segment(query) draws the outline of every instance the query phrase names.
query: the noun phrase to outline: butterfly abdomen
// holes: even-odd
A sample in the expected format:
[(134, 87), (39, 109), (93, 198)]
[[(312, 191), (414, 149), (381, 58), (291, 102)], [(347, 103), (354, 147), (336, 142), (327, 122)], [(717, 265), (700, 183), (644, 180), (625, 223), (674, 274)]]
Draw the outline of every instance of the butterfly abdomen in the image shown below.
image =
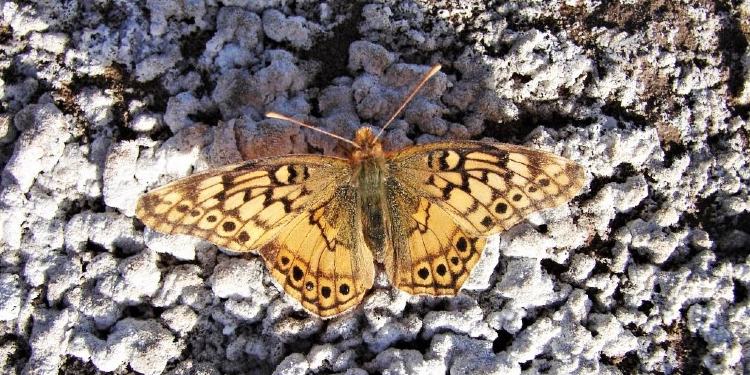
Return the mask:
[(386, 237), (385, 229), (386, 225), (384, 211), (385, 178), (384, 159), (375, 157), (362, 160), (357, 167), (356, 177), (359, 194), (359, 208), (361, 211), (361, 217), (363, 233), (366, 242), (370, 250), (373, 251), (376, 261), (382, 263), (384, 257), (384, 253)]

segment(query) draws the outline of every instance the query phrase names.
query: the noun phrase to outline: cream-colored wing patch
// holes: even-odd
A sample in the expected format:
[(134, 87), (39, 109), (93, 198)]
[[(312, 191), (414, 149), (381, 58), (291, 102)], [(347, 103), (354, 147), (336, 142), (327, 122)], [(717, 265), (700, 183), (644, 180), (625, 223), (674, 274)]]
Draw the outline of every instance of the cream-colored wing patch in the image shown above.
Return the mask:
[(410, 194), (424, 198), (443, 209), (468, 235), (480, 237), (507, 230), (532, 212), (557, 206), (568, 201), (578, 194), (584, 182), (583, 169), (572, 161), (549, 153), (513, 145), (463, 141), (438, 143), (410, 148), (394, 155), (390, 161), (389, 168), (395, 179), (399, 181)]
[(335, 184), (352, 173), (347, 161), (343, 159), (311, 155), (307, 156), (285, 156), (258, 160), (192, 175), (151, 191), (141, 197), (137, 203), (136, 216), (146, 225), (159, 232), (187, 234), (203, 238), (218, 245), (237, 251), (252, 251), (274, 239), (285, 225), (320, 201), (332, 198)]
[(274, 279), (281, 285), (288, 295), (300, 302), (305, 309), (324, 318), (329, 318), (345, 312), (359, 304), (373, 284), (375, 270), (372, 253), (365, 245), (362, 236), (361, 222), (358, 214), (356, 189), (347, 184), (336, 187), (336, 193), (329, 199), (318, 203), (318, 207), (306, 211), (284, 227), (275, 240), (263, 247), (260, 251)]

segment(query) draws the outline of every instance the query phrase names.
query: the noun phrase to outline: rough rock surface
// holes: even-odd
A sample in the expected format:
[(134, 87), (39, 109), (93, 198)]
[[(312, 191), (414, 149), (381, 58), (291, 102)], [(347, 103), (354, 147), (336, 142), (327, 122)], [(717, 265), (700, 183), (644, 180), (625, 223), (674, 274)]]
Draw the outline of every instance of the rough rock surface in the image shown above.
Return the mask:
[[(0, 1), (0, 338), (0, 372), (7, 374), (152, 374), (459, 373), (463, 374), (604, 373), (750, 373), (750, 125), (750, 1), (717, 2), (611, 1), (459, 1), (293, 2), (275, 0), (17, 1)], [(382, 276), (356, 312), (325, 321), (309, 315), (276, 288), (259, 257), (227, 253), (202, 240), (154, 233), (133, 217), (137, 197), (148, 189), (201, 170), (257, 157), (296, 153), (342, 154), (347, 148), (335, 139), (261, 116), (269, 110), (285, 113), (347, 138), (364, 122), (378, 127), (393, 112), (418, 76), (436, 62), (444, 66), (383, 137), (389, 150), (444, 139), (481, 139), (523, 144), (566, 156), (586, 167), (586, 188), (568, 205), (539, 213), (492, 240), (466, 289), (456, 298), (412, 297), (392, 290)]]

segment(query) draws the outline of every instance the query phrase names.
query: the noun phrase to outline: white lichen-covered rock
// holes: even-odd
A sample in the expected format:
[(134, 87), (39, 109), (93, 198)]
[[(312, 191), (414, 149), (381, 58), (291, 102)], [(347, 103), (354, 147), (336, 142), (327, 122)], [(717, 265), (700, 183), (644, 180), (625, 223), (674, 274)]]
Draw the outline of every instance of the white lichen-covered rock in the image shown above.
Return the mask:
[(395, 60), (395, 56), (385, 48), (380, 45), (366, 41), (354, 41), (349, 48), (349, 57), (348, 68), (353, 71), (362, 68), (365, 72), (376, 75), (382, 75), (386, 67), (392, 64)]
[(92, 243), (112, 252), (117, 248), (130, 252), (138, 250), (142, 245), (143, 241), (142, 237), (136, 233), (131, 219), (115, 213), (97, 213), (85, 211), (75, 215), (70, 219), (65, 227), (65, 245), (67, 250), (74, 252), (80, 252), (85, 250), (87, 245)]
[(489, 340), (493, 340), (497, 337), (497, 333), (485, 322), (482, 309), (478, 305), (464, 310), (448, 311), (432, 311), (427, 313), (423, 319), (423, 330), (422, 335), (429, 338), (438, 332), (451, 331), (456, 333), (465, 334), (471, 337)]
[[(118, 3), (32, 0), (1, 3), (0, 108), (0, 321), (0, 373), (121, 372), (184, 374), (309, 373), (472, 373), (491, 374), (748, 373), (750, 261), (748, 229), (750, 161), (747, 150), (750, 56), (740, 39), (750, 16), (749, 2), (667, 2), (668, 11), (644, 13), (645, 2), (572, 0), (563, 2), (393, 2), (346, 5), (330, 2), (148, 0)], [(133, 217), (136, 200), (143, 192), (197, 172), (250, 159), (300, 153), (345, 156), (350, 146), (332, 137), (263, 115), (273, 110), (348, 139), (362, 126), (382, 127), (422, 75), (435, 63), (443, 66), (386, 129), (381, 139), (387, 152), (436, 141), (466, 139), (522, 144), (575, 160), (587, 171), (583, 190), (571, 202), (533, 214), (492, 238), (456, 297), (411, 296), (392, 287), (384, 266), (378, 266), (373, 287), (358, 309), (326, 321), (310, 315), (276, 283), (254, 250), (229, 256), (206, 240), (153, 233)]]
[(65, 309), (61, 311), (39, 309), (36, 312), (30, 340), (31, 354), (23, 369), (26, 374), (49, 374), (57, 371), (61, 365), (68, 343), (68, 338), (76, 325), (78, 317), (77, 313), (71, 309)]
[(118, 208), (126, 214), (130, 216), (134, 215), (137, 199), (141, 191), (145, 190), (143, 183), (136, 179), (137, 161), (139, 154), (139, 148), (142, 144), (135, 141), (130, 141), (113, 145), (110, 149), (105, 161), (103, 193), (105, 203), (110, 206)]
[(68, 132), (69, 125), (67, 117), (53, 104), (49, 103), (28, 106), (16, 114), (14, 121), (16, 127), (22, 130), (13, 154), (3, 170), (3, 185), (7, 185), (12, 182), (18, 185), (23, 192), (28, 192), (35, 179), (40, 173), (50, 171), (55, 165), (63, 153), (65, 142), (71, 136)]
[(159, 374), (163, 372), (168, 362), (179, 357), (180, 349), (176, 343), (173, 335), (159, 323), (153, 320), (139, 320), (131, 318), (127, 318), (118, 322), (106, 339), (95, 343), (95, 349), (90, 359), (101, 371), (113, 371), (125, 363), (134, 370), (144, 374)]
[(391, 320), (387, 322), (382, 326), (372, 332), (365, 332), (362, 336), (363, 341), (368, 344), (373, 351), (380, 351), (401, 340), (411, 341), (415, 339), (423, 327), (422, 322), (415, 316), (409, 316), (398, 320)]
[(172, 235), (156, 232), (147, 228), (144, 234), (144, 241), (146, 246), (158, 253), (162, 253), (171, 255), (180, 260), (191, 260), (195, 258), (196, 249), (202, 249), (203, 240), (194, 237), (183, 235)]
[(171, 270), (163, 277), (161, 285), (159, 289), (152, 299), (155, 306), (169, 306), (176, 303), (186, 290), (190, 288), (201, 288), (204, 282), (202, 277), (200, 268), (194, 265), (181, 265), (175, 267)]
[(273, 373), (275, 375), (303, 375), (307, 373), (309, 369), (310, 365), (306, 358), (302, 354), (298, 353), (293, 353), (285, 358), (282, 362), (278, 365)]
[(115, 99), (112, 92), (108, 92), (92, 87), (84, 87), (76, 99), (77, 104), (81, 109), (88, 122), (95, 128), (100, 128), (109, 124), (114, 118), (113, 107), (115, 104)]
[(96, 290), (99, 293), (110, 298), (117, 303), (134, 305), (143, 302), (145, 298), (152, 297), (158, 289), (161, 277), (161, 273), (156, 263), (157, 257), (155, 253), (148, 251), (144, 251), (120, 262), (117, 267), (117, 272), (108, 274), (102, 277), (97, 281)]
[(197, 315), (190, 307), (182, 305), (178, 305), (163, 312), (160, 317), (171, 330), (180, 336), (184, 336), (190, 332), (196, 324), (198, 317)]
[(221, 257), (215, 268), (210, 281), (212, 289), (215, 295), (221, 298), (247, 298), (261, 295), (266, 288), (263, 284), (264, 263), (257, 258), (247, 260), (234, 257)]
[(431, 344), (427, 355), (440, 359), (449, 364), (448, 372), (453, 373), (480, 374), (495, 373), (510, 374), (520, 374), (521, 368), (519, 364), (512, 362), (510, 357), (505, 353), (494, 353), (492, 341), (479, 340), (466, 337), (462, 335), (446, 334), (436, 334)]
[(542, 270), (539, 262), (534, 259), (525, 259), (521, 258), (512, 260), (508, 263), (507, 270), (502, 279), (495, 287), (495, 291), (503, 297), (516, 300), (516, 303), (526, 304), (530, 307), (543, 305), (552, 301), (555, 297), (554, 287), (551, 278)]
[(12, 274), (2, 273), (0, 276), (0, 320), (5, 321), (9, 321), (17, 319), (20, 311), (23, 293), (19, 276)]
[(262, 24), (261, 19), (257, 14), (239, 7), (223, 7), (218, 11), (216, 23), (216, 32), (206, 44), (205, 50), (201, 56), (201, 62), (207, 65), (214, 64), (225, 70), (250, 63), (258, 49), (262, 46)]
[(311, 30), (317, 28), (304, 18), (296, 16), (288, 17), (279, 11), (274, 9), (263, 12), (263, 31), (268, 38), (277, 42), (287, 42), (296, 48), (305, 49), (310, 49), (312, 42), (311, 37)]
[(369, 371), (385, 374), (428, 374), (445, 373), (447, 370), (446, 364), (441, 360), (437, 358), (433, 359), (428, 359), (420, 352), (416, 350), (403, 350), (390, 348), (379, 353), (371, 362), (367, 363), (365, 368)]

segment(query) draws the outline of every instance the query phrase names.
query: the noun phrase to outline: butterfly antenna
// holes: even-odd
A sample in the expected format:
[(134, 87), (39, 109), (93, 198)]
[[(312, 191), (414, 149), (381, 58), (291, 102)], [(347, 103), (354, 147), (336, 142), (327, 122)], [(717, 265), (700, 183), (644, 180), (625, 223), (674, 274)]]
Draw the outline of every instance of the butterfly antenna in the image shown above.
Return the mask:
[(290, 117), (274, 112), (266, 112), (265, 117), (281, 120), (287, 121), (302, 127), (310, 129), (330, 136), (339, 140), (350, 144), (357, 148), (360, 148), (360, 146), (354, 142), (350, 140), (324, 130), (315, 127), (304, 123)]
[(378, 139), (382, 135), (385, 130), (405, 108), (427, 82), (430, 78), (434, 76), (441, 68), (441, 64), (436, 64), (431, 67), (428, 72), (426, 72), (418, 83), (411, 91), (408, 96), (404, 99), (402, 103), (396, 111), (392, 115), (381, 129), (375, 138)]

